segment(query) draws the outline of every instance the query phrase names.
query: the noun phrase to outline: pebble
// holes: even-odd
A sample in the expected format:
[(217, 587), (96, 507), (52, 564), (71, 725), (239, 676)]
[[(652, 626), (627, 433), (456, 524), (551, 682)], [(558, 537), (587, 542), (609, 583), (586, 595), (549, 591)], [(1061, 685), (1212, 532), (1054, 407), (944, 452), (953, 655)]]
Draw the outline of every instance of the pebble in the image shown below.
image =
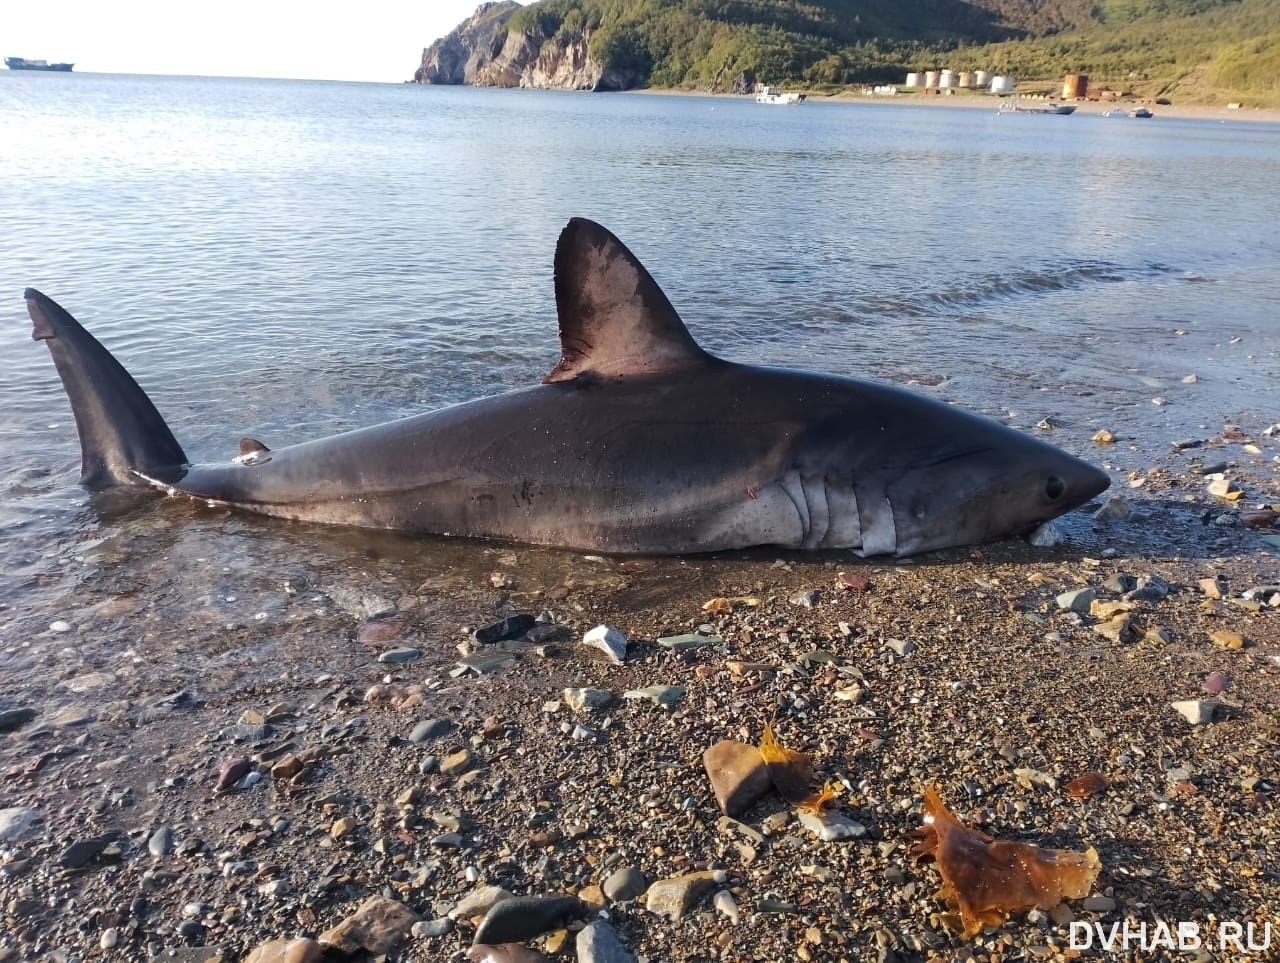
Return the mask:
[(1178, 701), (1171, 703), (1171, 707), (1178, 712), (1192, 725), (1199, 725), (1209, 723), (1212, 719), (1218, 703), (1216, 699), (1192, 700)]
[(63, 851), (58, 861), (60, 866), (69, 869), (78, 869), (83, 867), (102, 853), (113, 837), (105, 835), (97, 837), (76, 841)]
[(237, 757), (226, 760), (220, 770), (218, 779), (215, 787), (216, 791), (225, 791), (229, 790), (242, 780), (252, 767), (252, 762), (246, 757)]
[(916, 650), (916, 644), (912, 640), (889, 639), (886, 643), (886, 647), (893, 652), (900, 658), (904, 658)]
[(377, 661), (385, 664), (400, 664), (409, 662), (418, 659), (421, 654), (420, 650), (410, 647), (402, 647), (389, 650), (384, 652), (379, 655)]
[(705, 647), (724, 642), (718, 637), (699, 634), (681, 634), (679, 635), (658, 637), (657, 642), (661, 647), (675, 651), (680, 651)]
[(99, 942), (100, 949), (109, 950), (115, 948), (119, 942), (119, 930), (115, 927), (109, 927), (102, 932)]
[(599, 649), (604, 652), (616, 664), (621, 664), (625, 658), (628, 644), (628, 640), (626, 636), (616, 629), (603, 625), (599, 625), (586, 633), (582, 640), (582, 644)]
[(723, 889), (717, 892), (713, 900), (713, 906), (719, 913), (729, 919), (731, 923), (736, 924), (740, 921), (740, 911), (738, 905), (731, 892)]
[(1032, 546), (1050, 548), (1064, 543), (1065, 537), (1058, 526), (1052, 521), (1047, 521), (1035, 528), (1028, 536), (1028, 541)]
[(1217, 645), (1232, 650), (1241, 650), (1245, 648), (1245, 638), (1240, 634), (1232, 630), (1217, 630), (1211, 633), (1210, 640)]
[(1137, 580), (1134, 576), (1123, 573), (1115, 573), (1108, 578), (1102, 585), (1103, 590), (1116, 595), (1122, 595), (1132, 590), (1137, 587)]
[(386, 955), (392, 952), (411, 931), (413, 925), (419, 921), (419, 916), (407, 906), (395, 900), (375, 894), (367, 898), (356, 911), (334, 927), (318, 936), (320, 943), (329, 945), (344, 953), (353, 955), (362, 950), (374, 956)]
[(612, 902), (621, 902), (637, 898), (645, 893), (648, 887), (648, 883), (643, 873), (633, 867), (627, 866), (619, 869), (606, 878), (602, 886), (603, 893)]
[(1124, 499), (1118, 496), (1111, 496), (1094, 512), (1093, 517), (1100, 520), (1121, 520), (1129, 518), (1131, 514), (1130, 506)]
[(17, 707), (0, 710), (0, 733), (7, 733), (17, 730), (35, 718), (36, 712), (32, 707)]
[(433, 920), (416, 922), (411, 929), (411, 934), (416, 938), (437, 938), (446, 935), (452, 931), (454, 926), (453, 920), (447, 917), (442, 917)]
[(1162, 600), (1169, 594), (1169, 586), (1163, 579), (1156, 575), (1138, 576), (1135, 588), (1126, 593), (1123, 598), (1128, 601), (1157, 602)]
[(323, 957), (323, 947), (314, 940), (307, 938), (279, 938), (267, 942), (257, 947), (244, 959), (244, 963), (318, 963)]
[(613, 693), (607, 690), (587, 687), (579, 688), (564, 688), (563, 693), (564, 703), (577, 713), (589, 708), (599, 708), (609, 705), (614, 699)]
[(1113, 912), (1117, 905), (1115, 899), (1105, 896), (1091, 896), (1084, 899), (1080, 904), (1082, 909), (1088, 912), (1105, 913)]
[(537, 620), (530, 614), (517, 614), (476, 630), (473, 634), (473, 638), (476, 643), (482, 645), (487, 645), (516, 638), (523, 635), (535, 626)]
[(686, 692), (685, 687), (657, 684), (642, 689), (628, 690), (623, 693), (623, 699), (633, 700), (635, 699), (648, 700), (660, 706), (667, 708), (672, 708), (684, 699)]
[(488, 885), (473, 891), (461, 898), (447, 914), (449, 919), (469, 918), (486, 915), (497, 903), (513, 898), (514, 894), (502, 887), (494, 885)]
[(860, 838), (867, 833), (866, 827), (841, 813), (825, 813), (820, 815), (801, 810), (797, 813), (800, 824), (820, 839), (827, 842)]
[(807, 589), (796, 593), (790, 597), (789, 601), (791, 605), (807, 608), (812, 608), (817, 604), (820, 599), (820, 592), (816, 589)]
[(1221, 671), (1213, 671), (1206, 679), (1203, 685), (1203, 690), (1208, 694), (1214, 696), (1218, 695), (1225, 691), (1230, 686), (1231, 682), (1230, 676), (1226, 673)]
[(455, 727), (451, 720), (438, 718), (419, 722), (411, 731), (408, 738), (411, 743), (420, 744), (447, 734)]
[(678, 922), (691, 912), (712, 889), (727, 880), (727, 875), (722, 871), (703, 871), (658, 881), (649, 886), (646, 896), (646, 907), (651, 913), (665, 917), (674, 922)]
[(333, 822), (330, 828), (330, 836), (335, 840), (343, 838), (348, 835), (359, 826), (358, 820), (353, 817), (348, 816), (337, 819)]
[(1092, 588), (1086, 587), (1059, 594), (1056, 599), (1056, 604), (1061, 611), (1072, 611), (1082, 614), (1088, 614), (1091, 605), (1097, 597), (1097, 592)]
[(559, 928), (583, 915), (585, 908), (580, 900), (572, 896), (520, 896), (498, 902), (487, 913), (476, 931), (474, 942), (480, 944), (521, 943), (554, 929)]
[(758, 747), (733, 740), (721, 740), (704, 751), (702, 760), (719, 807), (727, 816), (738, 818), (773, 787), (766, 765)]
[(603, 920), (595, 920), (582, 929), (577, 936), (575, 943), (577, 963), (636, 963), (636, 956), (622, 942), (613, 927)]
[(470, 750), (465, 748), (445, 756), (440, 763), (440, 771), (443, 775), (450, 776), (459, 775), (470, 769), (474, 762), (474, 756)]
[(153, 857), (160, 858), (166, 856), (172, 851), (174, 840), (174, 834), (172, 829), (168, 827), (161, 827), (153, 832), (148, 840), (148, 851)]
[(64, 620), (56, 620), (49, 625), (49, 631), (58, 634), (64, 634), (72, 631), (73, 627), (70, 623)]

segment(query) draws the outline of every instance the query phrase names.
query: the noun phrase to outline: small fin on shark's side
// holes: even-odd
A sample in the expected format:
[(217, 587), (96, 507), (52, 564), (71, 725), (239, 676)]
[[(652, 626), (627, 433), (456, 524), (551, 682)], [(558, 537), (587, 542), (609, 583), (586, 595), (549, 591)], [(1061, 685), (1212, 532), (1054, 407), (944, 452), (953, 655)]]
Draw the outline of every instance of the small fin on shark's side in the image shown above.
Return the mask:
[(35, 289), (27, 288), (24, 293), (33, 328), (32, 338), (46, 343), (70, 401), (82, 448), (82, 485), (95, 491), (122, 485), (146, 484), (139, 474), (167, 483), (181, 477), (187, 465), (187, 457), (147, 395), (120, 363), (61, 306)]
[(270, 450), (265, 444), (255, 439), (246, 437), (241, 439), (239, 454), (233, 458), (233, 463), (245, 465), (254, 465), (263, 464), (270, 460)]
[(704, 365), (713, 358), (697, 345), (663, 291), (633, 254), (611, 232), (587, 219), (573, 218), (561, 233), (555, 255), (555, 288), (562, 352), (560, 362), (543, 380), (548, 383), (572, 380), (585, 375), (609, 379), (640, 375), (667, 374)]

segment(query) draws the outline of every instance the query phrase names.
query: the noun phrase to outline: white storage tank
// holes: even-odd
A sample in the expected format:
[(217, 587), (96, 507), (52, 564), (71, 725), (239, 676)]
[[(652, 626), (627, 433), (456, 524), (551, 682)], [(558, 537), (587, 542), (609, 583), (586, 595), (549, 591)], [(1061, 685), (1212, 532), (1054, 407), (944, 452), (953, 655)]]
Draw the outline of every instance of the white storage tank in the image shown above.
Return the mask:
[(951, 88), (956, 86), (956, 74), (950, 69), (943, 69), (940, 74), (938, 86), (941, 88)]
[(1013, 76), (995, 75), (991, 81), (991, 92), (997, 94), (1009, 94), (1013, 93), (1015, 84)]
[(938, 86), (939, 72), (935, 70), (930, 70), (925, 72), (925, 88), (934, 88)]
[(906, 74), (905, 86), (914, 88), (920, 86), (920, 74), (917, 72), (910, 72)]
[(974, 72), (974, 85), (976, 88), (983, 89), (990, 87), (992, 77), (990, 72), (986, 70), (978, 70)]

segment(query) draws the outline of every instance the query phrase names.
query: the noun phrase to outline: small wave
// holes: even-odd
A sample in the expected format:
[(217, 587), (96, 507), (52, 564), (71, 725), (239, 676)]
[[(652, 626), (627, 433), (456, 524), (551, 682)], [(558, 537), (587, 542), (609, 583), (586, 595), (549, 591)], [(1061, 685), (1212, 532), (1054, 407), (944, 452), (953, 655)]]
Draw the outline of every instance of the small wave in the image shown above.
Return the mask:
[(923, 292), (914, 299), (925, 306), (949, 308), (974, 306), (1027, 295), (1032, 296), (1100, 284), (1132, 281), (1167, 273), (1168, 269), (1158, 264), (1145, 264), (1134, 268), (1104, 261), (1078, 261), (1064, 264), (1033, 266), (1013, 271), (994, 272), (973, 276), (952, 287), (932, 292)]

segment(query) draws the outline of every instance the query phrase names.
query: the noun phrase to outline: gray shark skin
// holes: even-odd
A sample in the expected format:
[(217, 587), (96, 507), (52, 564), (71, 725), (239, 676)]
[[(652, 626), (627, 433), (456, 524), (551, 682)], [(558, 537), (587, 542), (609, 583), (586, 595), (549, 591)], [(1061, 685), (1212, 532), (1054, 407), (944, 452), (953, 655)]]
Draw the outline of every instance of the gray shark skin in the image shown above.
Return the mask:
[(703, 352), (650, 274), (616, 237), (593, 222), (574, 218), (560, 234), (554, 276), (563, 358), (540, 385), (274, 451), (246, 438), (240, 457), (224, 465), (192, 465), (148, 398), (120, 364), (59, 305), (31, 288), (25, 294), (36, 340), (45, 340), (70, 399), (82, 447), (82, 482), (89, 490), (140, 485), (281, 518), (418, 533), (491, 538), (609, 553), (686, 554), (768, 545), (797, 549), (852, 549), (864, 555), (906, 555), (1016, 535), (1081, 505), (1109, 486), (1106, 473), (1037, 439), (907, 390), (858, 379), (727, 362)]

